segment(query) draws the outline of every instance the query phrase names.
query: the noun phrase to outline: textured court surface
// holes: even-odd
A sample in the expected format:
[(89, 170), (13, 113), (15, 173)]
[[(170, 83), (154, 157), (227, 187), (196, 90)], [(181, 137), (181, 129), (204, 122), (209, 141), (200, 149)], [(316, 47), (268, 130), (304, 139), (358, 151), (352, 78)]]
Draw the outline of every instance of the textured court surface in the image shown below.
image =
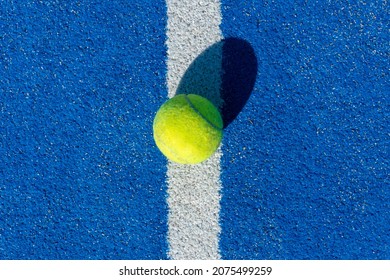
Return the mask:
[[(191, 179), (177, 176), (168, 180), (173, 168), (153, 144), (152, 123), (155, 112), (170, 94), (172, 84), (167, 77), (169, 61), (184, 59), (190, 67), (175, 80), (180, 91), (195, 90), (197, 86), (211, 79), (200, 65), (220, 65), (219, 96), (208, 96), (220, 107), (225, 123), (223, 144), (210, 170), (219, 172), (198, 174), (221, 184), (211, 199), (217, 198), (214, 218), (218, 222), (200, 221), (196, 226), (216, 234), (217, 252), (208, 254), (213, 258), (232, 259), (390, 259), (390, 50), (389, 39), (390, 11), (387, 1), (212, 1), (219, 6), (221, 40), (210, 44), (204, 51), (183, 49), (187, 56), (173, 57), (166, 51), (168, 11), (166, 1), (119, 0), (113, 1), (18, 1), (2, 0), (0, 4), (0, 259), (167, 259), (172, 257), (172, 244), (182, 237), (171, 230), (182, 228), (170, 220), (171, 209), (186, 210), (169, 192), (172, 181), (191, 189)], [(196, 24), (214, 21), (208, 17), (189, 20)], [(189, 245), (193, 253), (198, 250), (196, 238)], [(210, 1), (199, 1), (201, 7)], [(178, 13), (185, 20), (188, 15)]]

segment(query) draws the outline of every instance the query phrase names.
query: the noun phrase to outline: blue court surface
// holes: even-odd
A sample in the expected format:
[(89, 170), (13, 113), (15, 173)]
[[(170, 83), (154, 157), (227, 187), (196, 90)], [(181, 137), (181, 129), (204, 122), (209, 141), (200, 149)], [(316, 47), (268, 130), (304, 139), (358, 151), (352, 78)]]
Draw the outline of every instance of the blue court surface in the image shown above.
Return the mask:
[[(387, 1), (265, 1), (221, 0), (222, 59), (221, 98), (225, 101), (221, 111), (225, 123), (221, 162), (221, 183), (219, 251), (222, 259), (390, 259), (390, 9)], [(167, 99), (167, 5), (163, 0), (64, 1), (58, 0), (2, 0), (0, 4), (0, 259), (169, 259), (167, 188), (167, 161), (154, 144), (152, 126), (155, 113)], [(206, 58), (212, 46), (199, 59)]]

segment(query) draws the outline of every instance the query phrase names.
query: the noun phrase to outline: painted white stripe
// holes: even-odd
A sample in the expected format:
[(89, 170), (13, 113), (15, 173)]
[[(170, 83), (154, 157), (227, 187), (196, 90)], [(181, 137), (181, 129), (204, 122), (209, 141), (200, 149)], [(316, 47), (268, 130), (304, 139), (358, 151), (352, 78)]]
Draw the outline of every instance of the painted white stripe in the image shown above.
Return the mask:
[[(174, 259), (220, 259), (219, 247), (218, 245), (220, 230), (219, 220), (221, 183), (220, 178), (220, 170), (221, 148), (209, 160), (197, 165), (181, 165), (169, 161), (167, 174), (168, 182), (168, 203), (169, 209), (168, 226), (169, 258)], [(168, 70), (167, 76), (168, 94), (170, 98), (175, 95), (182, 78), (188, 68), (195, 59), (209, 47), (214, 45), (210, 59), (197, 66), (204, 69), (204, 80), (194, 77), (193, 85), (187, 88), (196, 88), (198, 92), (190, 92), (208, 97), (216, 105), (220, 107), (222, 103), (219, 94), (221, 83), (222, 51), (222, 44), (214, 44), (222, 40), (222, 34), (219, 27), (221, 20), (220, 2), (216, 0), (167, 0), (168, 16), (167, 36), (168, 58), (167, 64)], [(191, 78), (185, 83), (191, 83)]]

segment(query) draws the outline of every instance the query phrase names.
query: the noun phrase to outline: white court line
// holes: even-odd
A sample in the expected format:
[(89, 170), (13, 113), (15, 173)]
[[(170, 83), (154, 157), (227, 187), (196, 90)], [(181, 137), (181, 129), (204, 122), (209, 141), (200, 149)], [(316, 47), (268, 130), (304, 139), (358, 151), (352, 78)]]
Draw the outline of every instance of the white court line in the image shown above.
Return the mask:
[[(168, 163), (167, 179), (168, 183), (168, 237), (169, 249), (168, 256), (172, 259), (220, 259), (219, 245), (220, 224), (219, 226), (220, 194), (221, 185), (220, 178), (220, 161), (222, 154), (220, 148), (209, 160), (197, 165), (182, 165), (171, 162)], [(168, 15), (167, 32), (167, 45), (168, 49), (167, 72), (168, 98), (175, 95), (180, 82), (184, 74), (192, 62), (204, 51), (209, 47), (222, 40), (222, 33), (219, 27), (221, 22), (220, 0), (167, 0)], [(193, 93), (209, 97), (219, 108), (222, 104), (219, 93), (221, 85), (222, 44), (217, 45), (213, 50), (213, 55), (210, 60), (199, 67), (205, 67), (205, 74), (208, 80), (207, 87), (199, 87), (198, 91)]]

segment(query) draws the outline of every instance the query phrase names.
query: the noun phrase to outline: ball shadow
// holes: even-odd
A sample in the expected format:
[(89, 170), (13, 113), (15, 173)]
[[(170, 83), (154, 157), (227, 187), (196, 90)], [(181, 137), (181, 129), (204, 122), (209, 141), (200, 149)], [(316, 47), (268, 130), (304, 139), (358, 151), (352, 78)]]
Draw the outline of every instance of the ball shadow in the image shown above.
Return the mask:
[(247, 41), (235, 38), (229, 38), (225, 40), (223, 48), (223, 57), (222, 64), (223, 72), (221, 90), (221, 97), (224, 101), (222, 109), (222, 114), (225, 128), (238, 116), (247, 102), (252, 92), (256, 79), (258, 68), (258, 64), (254, 49), (252, 47)]
[(214, 44), (208, 48), (193, 61), (183, 76), (177, 89), (176, 94), (186, 94), (193, 93), (198, 94), (209, 99), (220, 110), (223, 120), (225, 128), (235, 119), (242, 110), (249, 98), (255, 84), (258, 67), (256, 56), (253, 48), (247, 41), (237, 38), (227, 38)]

